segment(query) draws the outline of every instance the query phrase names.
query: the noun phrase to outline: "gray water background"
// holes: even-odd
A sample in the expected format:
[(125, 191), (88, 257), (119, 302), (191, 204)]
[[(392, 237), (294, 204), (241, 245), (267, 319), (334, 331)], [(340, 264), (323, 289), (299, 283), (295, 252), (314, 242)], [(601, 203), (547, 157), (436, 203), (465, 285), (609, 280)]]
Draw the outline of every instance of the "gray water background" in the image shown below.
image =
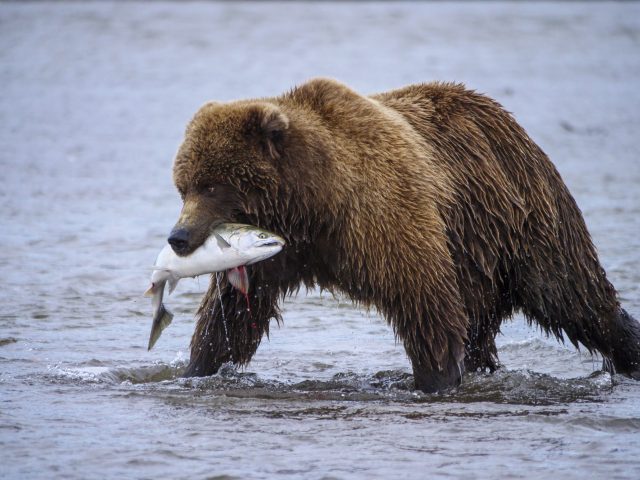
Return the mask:
[(152, 352), (146, 352), (151, 306), (143, 296), (151, 265), (181, 207), (171, 181), (171, 163), (188, 119), (204, 101), (275, 95), (313, 76), (333, 76), (366, 93), (429, 80), (460, 81), (501, 101), (552, 158), (582, 209), (604, 265), (627, 311), (640, 318), (640, 172), (638, 154), (640, 111), (640, 5), (631, 3), (441, 3), (309, 4), (24, 2), (0, 3), (0, 478), (640, 478), (640, 383), (598, 372), (601, 361), (541, 335), (518, 317), (504, 325), (498, 348), (505, 368), (494, 375), (468, 374), (458, 391), (434, 396), (411, 391), (409, 361), (378, 314), (355, 309), (348, 301), (314, 291), (286, 300), (283, 327), (274, 329), (248, 368), (203, 379), (177, 379), (187, 361), (195, 309), (207, 287), (207, 278), (183, 282), (167, 302), (177, 315)]

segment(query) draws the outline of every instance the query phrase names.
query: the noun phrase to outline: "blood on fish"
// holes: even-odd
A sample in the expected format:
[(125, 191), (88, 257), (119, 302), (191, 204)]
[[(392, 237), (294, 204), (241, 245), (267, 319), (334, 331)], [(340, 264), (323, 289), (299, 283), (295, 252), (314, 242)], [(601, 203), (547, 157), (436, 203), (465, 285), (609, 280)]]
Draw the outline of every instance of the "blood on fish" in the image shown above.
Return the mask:
[(244, 297), (246, 301), (247, 306), (247, 310), (249, 314), (250, 319), (252, 314), (251, 310), (249, 296), (249, 287), (248, 274), (244, 265), (242, 265), (230, 270), (230, 273), (235, 270), (237, 273), (238, 283), (233, 285), (241, 292)]

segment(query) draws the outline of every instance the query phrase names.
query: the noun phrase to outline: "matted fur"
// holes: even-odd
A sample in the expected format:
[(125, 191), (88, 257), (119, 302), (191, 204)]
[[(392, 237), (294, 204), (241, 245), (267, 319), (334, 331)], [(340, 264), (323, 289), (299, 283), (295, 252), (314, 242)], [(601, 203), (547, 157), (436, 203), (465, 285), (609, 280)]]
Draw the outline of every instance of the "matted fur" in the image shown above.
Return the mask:
[[(377, 308), (389, 321), (411, 360), (417, 387), (430, 392), (456, 384), (465, 368), (494, 370), (498, 365), (494, 338), (503, 320), (519, 310), (549, 333), (603, 354), (622, 372), (638, 375), (640, 326), (619, 307), (614, 290), (601, 267), (579, 209), (547, 156), (497, 102), (455, 84), (420, 84), (367, 98), (332, 80), (315, 79), (279, 97), (206, 105), (192, 119), (175, 161), (174, 180), (185, 202), (177, 227), (190, 231), (189, 253), (203, 242), (212, 226), (223, 221), (247, 222), (276, 232), (287, 239), (287, 248), (271, 260), (249, 267), (251, 314), (247, 311), (244, 298), (224, 281), (222, 291), (231, 349), (227, 345), (214, 281), (200, 306), (187, 375), (209, 375), (225, 361), (248, 364), (273, 318), (280, 321), (278, 301), (304, 284), (343, 292), (360, 304)], [(623, 338), (610, 332), (625, 331)]]

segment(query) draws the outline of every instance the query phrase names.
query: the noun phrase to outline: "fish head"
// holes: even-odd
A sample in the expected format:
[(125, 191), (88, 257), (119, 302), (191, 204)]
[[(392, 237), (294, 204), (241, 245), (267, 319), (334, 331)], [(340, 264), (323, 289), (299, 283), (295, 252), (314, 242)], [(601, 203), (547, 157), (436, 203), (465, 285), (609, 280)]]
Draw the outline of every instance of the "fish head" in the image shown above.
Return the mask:
[(285, 245), (285, 240), (281, 237), (273, 233), (255, 226), (228, 223), (220, 225), (216, 228), (216, 232), (228, 242), (245, 260), (245, 265), (250, 265), (271, 257), (281, 251)]

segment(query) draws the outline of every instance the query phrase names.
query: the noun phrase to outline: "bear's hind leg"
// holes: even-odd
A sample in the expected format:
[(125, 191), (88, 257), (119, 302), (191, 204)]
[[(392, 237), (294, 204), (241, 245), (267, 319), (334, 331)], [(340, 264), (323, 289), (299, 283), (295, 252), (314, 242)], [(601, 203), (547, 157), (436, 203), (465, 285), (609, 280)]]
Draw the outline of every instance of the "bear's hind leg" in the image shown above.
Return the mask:
[(553, 268), (528, 273), (526, 285), (520, 289), (522, 311), (529, 320), (535, 320), (547, 334), (552, 333), (561, 341), (565, 333), (574, 346), (584, 345), (590, 352), (598, 351), (605, 359), (603, 367), (607, 370), (625, 374), (640, 380), (640, 324), (619, 306), (615, 290), (605, 277), (604, 270), (598, 265), (592, 267), (591, 272), (582, 271), (582, 264), (572, 270), (566, 269), (572, 274), (565, 277), (555, 276)]
[(495, 315), (491, 317), (487, 316), (480, 318), (470, 319), (470, 325), (468, 331), (468, 339), (466, 343), (465, 354), (465, 370), (469, 372), (493, 372), (499, 367), (499, 363), (495, 338), (499, 331), (500, 323), (500, 319)]
[[(623, 309), (619, 308), (616, 314), (610, 324), (609, 341), (611, 351), (608, 356), (614, 367), (616, 372), (627, 375), (637, 380), (640, 380), (640, 323), (632, 317)], [(605, 367), (607, 363), (605, 360)]]

